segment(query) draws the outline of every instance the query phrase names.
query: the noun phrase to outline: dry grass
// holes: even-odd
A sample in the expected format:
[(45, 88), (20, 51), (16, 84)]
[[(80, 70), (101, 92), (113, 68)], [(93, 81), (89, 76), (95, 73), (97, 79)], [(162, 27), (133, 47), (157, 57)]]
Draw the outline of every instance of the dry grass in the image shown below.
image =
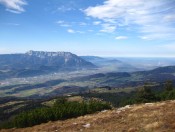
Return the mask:
[(81, 102), (83, 101), (83, 98), (80, 96), (72, 96), (74, 97), (70, 97), (69, 96), (68, 101), (72, 101)]
[(14, 105), (17, 104), (25, 102), (23, 101), (11, 101), (9, 102), (8, 102), (4, 104), (0, 104), (0, 108), (2, 108), (8, 106)]
[(165, 102), (155, 103), (151, 103), (139, 105), (128, 106), (118, 109), (103, 111), (95, 114), (83, 116), (78, 118), (70, 119), (64, 121), (60, 121), (50, 122), (32, 127), (29, 128), (19, 129), (1, 130), (1, 132), (55, 132), (74, 132), (78, 131), (93, 132), (175, 132), (175, 101), (167, 101)]

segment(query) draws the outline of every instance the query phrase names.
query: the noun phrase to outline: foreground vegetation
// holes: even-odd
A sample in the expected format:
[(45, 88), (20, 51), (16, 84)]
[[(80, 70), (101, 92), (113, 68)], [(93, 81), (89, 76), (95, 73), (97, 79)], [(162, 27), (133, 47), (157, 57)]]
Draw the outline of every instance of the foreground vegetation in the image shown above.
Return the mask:
[(175, 114), (174, 110), (175, 106), (175, 100), (171, 101), (163, 101), (155, 103), (151, 103), (135, 105), (124, 107), (118, 109), (110, 110), (105, 111), (96, 113), (97, 114), (92, 114), (82, 117), (72, 119), (68, 119), (63, 121), (57, 121), (45, 123), (31, 127), (25, 128), (16, 128), (5, 130), (1, 130), (4, 132), (39, 132), (37, 131), (44, 132), (77, 132), (81, 131), (90, 132), (97, 132), (95, 131), (102, 132), (174, 132), (175, 128), (175, 118)]
[[(145, 103), (151, 102), (155, 102), (175, 99), (175, 89), (173, 85), (173, 81), (166, 81), (163, 86), (164, 88), (161, 90), (156, 90), (149, 84), (148, 83), (143, 86), (140, 87), (134, 91), (126, 92), (117, 92), (115, 93), (111, 92), (111, 88), (106, 87), (109, 91), (108, 93), (106, 89), (104, 93), (100, 92), (94, 92), (82, 93), (77, 96), (76, 95), (68, 98), (60, 98), (56, 99), (54, 98), (45, 100), (43, 99), (38, 100), (34, 101), (26, 100), (27, 101), (16, 100), (16, 104), (11, 103), (12, 105), (6, 103), (10, 99), (4, 100), (5, 102), (1, 102), (0, 109), (0, 114), (1, 119), (4, 119), (4, 120), (1, 120), (0, 124), (0, 128), (9, 128), (18, 127), (16, 128), (23, 127), (29, 127), (38, 124), (44, 123), (49, 121), (64, 120), (69, 118), (81, 116), (83, 115), (92, 113), (106, 109), (111, 109), (111, 105), (115, 107), (121, 107), (127, 105)], [(6, 107), (12, 109), (13, 109), (19, 105), (23, 104), (27, 104), (25, 106), (18, 109), (18, 110), (8, 114), (5, 109)], [(77, 100), (77, 97), (79, 97), (79, 101), (67, 101), (69, 100), (73, 100), (69, 98), (74, 98), (74, 96)], [(5, 121), (5, 117), (9, 121)], [(9, 116), (5, 116), (6, 113)], [(94, 99), (91, 98), (96, 98)], [(99, 100), (104, 100), (102, 101)], [(108, 103), (105, 102), (110, 102)], [(46, 105), (43, 104), (48, 104)], [(22, 113), (20, 114), (17, 113)]]
[(23, 112), (15, 117), (15, 118), (8, 122), (3, 123), (1, 126), (1, 128), (7, 128), (18, 127), (16, 128), (24, 127), (28, 127), (39, 124), (44, 123), (50, 121), (60, 120), (64, 120), (69, 118), (81, 116), (87, 114), (93, 113), (97, 111), (100, 111), (106, 109), (111, 109), (111, 107), (108, 103), (97, 100), (92, 100), (80, 102), (70, 102), (63, 98), (59, 98), (61, 99), (57, 99), (52, 107), (43, 107), (35, 109), (25, 112)]

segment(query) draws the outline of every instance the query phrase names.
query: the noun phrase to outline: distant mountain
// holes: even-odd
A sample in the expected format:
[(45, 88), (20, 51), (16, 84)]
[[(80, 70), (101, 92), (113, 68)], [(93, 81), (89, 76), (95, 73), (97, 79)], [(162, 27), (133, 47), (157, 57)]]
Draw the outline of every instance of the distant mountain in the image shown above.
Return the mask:
[(127, 63), (137, 68), (139, 68), (143, 70), (150, 70), (160, 67), (170, 66), (174, 66), (175, 64), (175, 58), (165, 58), (161, 57), (163, 58), (151, 57), (117, 57), (116, 59), (121, 61), (125, 63)]
[(95, 68), (96, 66), (90, 62), (87, 61), (81, 58), (76, 55), (69, 52), (53, 52), (35, 51), (30, 51), (24, 54), (6, 54), (0, 55), (0, 78), (2, 74), (9, 77), (12, 76), (27, 76), (38, 75), (55, 71), (66, 71), (79, 70), (84, 69)]
[(95, 56), (79, 56), (82, 58), (87, 61), (91, 61), (89, 62), (94, 61), (102, 61), (106, 59), (101, 57)]
[(160, 67), (150, 71), (150, 72), (155, 73), (175, 73), (175, 66), (167, 66), (165, 67)]
[(153, 70), (146, 71), (128, 72), (118, 72), (104, 73), (100, 73), (82, 77), (78, 77), (71, 80), (74, 81), (77, 83), (77, 84), (83, 82), (90, 82), (85, 84), (85, 87), (88, 83), (89, 88), (91, 84), (91, 88), (92, 87), (95, 85), (97, 87), (107, 86), (119, 88), (124, 87), (134, 87), (142, 85), (144, 85), (144, 83), (153, 83), (162, 84), (166, 82), (164, 81), (171, 80), (174, 82), (175, 85), (175, 66), (166, 66), (168, 67), (163, 67), (157, 68)]
[(159, 67), (152, 70), (146, 71), (141, 71), (132, 73), (133, 76), (138, 77), (144, 78), (142, 79), (146, 82), (164, 82), (168, 80), (173, 80), (171, 81), (175, 82), (175, 66), (168, 66), (164, 67)]
[(103, 68), (103, 71), (110, 72), (125, 72), (138, 71), (142, 69), (138, 68), (137, 68), (125, 62), (119, 60), (115, 58), (106, 58), (95, 56), (79, 56), (84, 59), (85, 59), (85, 60), (90, 62), (96, 65), (100, 68)]
[(163, 67), (159, 67), (152, 70), (146, 71), (135, 72), (138, 74), (146, 75), (159, 74), (171, 74), (175, 73), (175, 66), (167, 66)]

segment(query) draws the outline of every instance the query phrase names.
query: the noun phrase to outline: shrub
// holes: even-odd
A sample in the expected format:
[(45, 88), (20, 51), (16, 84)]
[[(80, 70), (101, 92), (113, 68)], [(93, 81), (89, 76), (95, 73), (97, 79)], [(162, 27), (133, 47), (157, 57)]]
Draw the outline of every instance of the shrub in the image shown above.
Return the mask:
[(49, 121), (62, 120), (74, 117), (82, 116), (83, 115), (92, 113), (106, 109), (111, 109), (111, 107), (108, 103), (96, 100), (92, 100), (85, 102), (69, 102), (62, 98), (57, 100), (56, 101), (53, 107), (46, 107), (34, 109), (27, 112), (24, 112), (18, 115), (10, 122), (7, 124), (3, 126), (7, 128), (11, 127), (15, 127), (19, 128), (24, 127), (28, 127), (39, 124), (44, 123)]

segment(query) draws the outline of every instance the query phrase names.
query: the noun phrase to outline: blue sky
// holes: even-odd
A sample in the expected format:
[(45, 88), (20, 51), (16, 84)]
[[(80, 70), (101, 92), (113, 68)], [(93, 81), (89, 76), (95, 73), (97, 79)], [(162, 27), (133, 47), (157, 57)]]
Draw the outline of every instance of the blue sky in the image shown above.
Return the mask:
[(80, 55), (114, 56), (125, 57), (175, 57), (175, 0), (96, 0), (19, 0), (0, 0), (0, 54), (9, 53), (22, 53), (31, 50), (56, 51), (68, 51)]

